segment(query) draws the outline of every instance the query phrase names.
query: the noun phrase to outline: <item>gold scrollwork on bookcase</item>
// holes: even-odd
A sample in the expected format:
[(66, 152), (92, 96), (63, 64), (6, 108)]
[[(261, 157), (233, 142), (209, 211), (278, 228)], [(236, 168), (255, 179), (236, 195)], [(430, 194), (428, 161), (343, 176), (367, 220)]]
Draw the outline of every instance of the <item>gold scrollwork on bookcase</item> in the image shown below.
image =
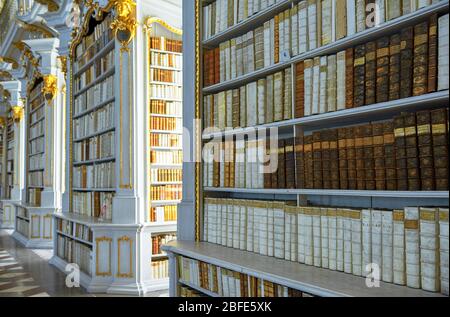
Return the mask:
[(152, 28), (152, 24), (156, 23), (159, 24), (164, 27), (171, 32), (177, 34), (177, 35), (181, 35), (183, 34), (182, 30), (171, 25), (162, 19), (157, 17), (148, 17), (145, 21), (145, 26), (147, 29), (151, 29)]
[(111, 24), (111, 28), (114, 32), (117, 39), (121, 44), (123, 48), (128, 47), (129, 43), (132, 41), (135, 36), (137, 26), (136, 17), (136, 3), (132, 0), (114, 0), (114, 5), (116, 13), (116, 17)]
[(24, 116), (24, 108), (20, 106), (16, 105), (15, 106), (11, 106), (11, 111), (12, 117), (15, 123), (20, 123)]
[(57, 82), (57, 77), (52, 74), (48, 74), (50, 75), (45, 75), (43, 76), (43, 80), (44, 84), (42, 88), (42, 93), (49, 104), (50, 105), (53, 100), (56, 96), (58, 91)]
[[(195, 0), (195, 72), (195, 117), (197, 124), (201, 121), (201, 111), (200, 102), (201, 98), (200, 67), (201, 49), (200, 45), (201, 41), (200, 32), (201, 15), (200, 17), (201, 7), (201, 0)], [(196, 241), (200, 241), (201, 237), (200, 238), (201, 227), (200, 229), (201, 220), (200, 222), (201, 212), (201, 178), (201, 163), (196, 157), (195, 168), (195, 235)], [(194, 126), (195, 131), (196, 145), (197, 147), (201, 146), (201, 131), (199, 131), (199, 127), (195, 128)]]
[[(52, 239), (52, 215), (50, 214), (46, 214), (48, 215), (43, 216), (43, 235), (42, 233), (43, 239)], [(50, 234), (46, 235), (47, 224), (49, 224), (49, 228), (48, 233)]]
[[(133, 276), (133, 265), (132, 267), (133, 261), (133, 241), (130, 237), (126, 236), (122, 236), (117, 240), (118, 246), (118, 258), (117, 263), (118, 267), (116, 276), (119, 278), (132, 278)], [(121, 260), (122, 250), (121, 245), (122, 243), (129, 244), (129, 272), (121, 272)]]
[[(96, 238), (96, 276), (103, 277), (107, 277), (112, 276), (111, 262), (112, 254), (112, 238), (104, 236), (102, 237)], [(106, 271), (101, 272), (99, 266), (99, 262), (100, 252), (99, 254), (100, 248), (100, 244), (103, 243), (107, 243), (109, 244), (108, 255), (108, 270)]]

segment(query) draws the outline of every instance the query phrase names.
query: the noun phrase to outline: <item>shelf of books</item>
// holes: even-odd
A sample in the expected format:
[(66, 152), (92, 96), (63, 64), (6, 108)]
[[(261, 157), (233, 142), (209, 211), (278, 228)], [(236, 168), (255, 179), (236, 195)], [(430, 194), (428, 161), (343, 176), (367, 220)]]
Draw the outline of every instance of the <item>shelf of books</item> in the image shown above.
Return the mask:
[[(184, 222), (185, 241), (172, 242), (162, 248), (170, 255), (171, 295), (244, 296), (250, 292), (262, 296), (286, 295), (286, 287), (311, 296), (435, 296), (448, 295), (448, 143), (448, 1), (266, 1), (267, 8), (237, 0), (218, 0), (205, 3), (185, 4), (183, 9), (200, 18), (196, 21), (200, 34), (186, 46), (198, 47), (197, 59), (192, 59), (201, 75), (184, 90), (201, 90), (196, 95), (185, 93), (196, 108), (192, 113), (200, 113), (204, 132), (200, 134), (203, 162), (188, 170), (193, 189), (183, 202), (192, 217)], [(369, 274), (375, 284), (380, 282), (381, 288), (366, 286), (366, 278)]]
[(10, 199), (12, 190), (14, 186), (14, 141), (15, 143), (14, 134), (14, 121), (10, 114), (7, 119), (6, 138), (6, 175), (5, 192), (5, 196), (4, 194), (5, 199)]
[(2, 212), (0, 220), (0, 227), (4, 229), (14, 229), (15, 219), (15, 208), (9, 201), (11, 198), (11, 193), (14, 186), (14, 121), (10, 113), (6, 117), (4, 130), (2, 137), (3, 158), (1, 163), (2, 165), (2, 200)]
[(148, 163), (149, 169), (148, 179), (149, 187), (149, 213), (148, 218), (152, 233), (152, 250), (151, 267), (153, 279), (168, 281), (168, 260), (166, 254), (161, 252), (160, 245), (176, 238), (177, 214), (177, 205), (181, 201), (182, 183), (182, 116), (183, 112), (182, 103), (183, 60), (182, 51), (182, 31), (171, 26), (161, 19), (157, 18), (149, 18), (146, 24), (148, 31), (148, 59), (149, 71), (148, 75), (149, 81), (148, 89), (149, 109), (149, 132), (148, 137), (149, 159)]

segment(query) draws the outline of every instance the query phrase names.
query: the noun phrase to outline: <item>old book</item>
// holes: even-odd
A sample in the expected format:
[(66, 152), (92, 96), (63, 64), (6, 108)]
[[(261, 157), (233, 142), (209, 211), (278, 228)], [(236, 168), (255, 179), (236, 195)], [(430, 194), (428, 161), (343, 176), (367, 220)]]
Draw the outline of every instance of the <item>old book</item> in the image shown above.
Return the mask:
[(354, 133), (355, 141), (355, 152), (356, 174), (356, 182), (358, 190), (366, 190), (365, 162), (364, 139), (364, 126), (360, 125), (360, 126), (355, 127)]
[(308, 189), (313, 189), (314, 187), (314, 170), (313, 149), (313, 136), (311, 135), (305, 135), (304, 138), (304, 147), (305, 169), (305, 188)]
[(299, 35), (298, 37), (299, 30), (298, 11), (299, 7), (298, 6), (294, 6), (291, 10), (290, 17), (291, 15), (291, 27), (292, 33), (291, 40), (292, 56), (295, 56), (299, 54)]
[(441, 293), (442, 293), (448, 296), (449, 292), (449, 257), (449, 208), (439, 208), (439, 225), (440, 239), (439, 243), (440, 249), (440, 275)]
[(404, 225), (404, 210), (394, 210), (393, 213), (393, 283), (400, 285), (406, 285), (405, 257), (405, 248)]
[(402, 15), (404, 15), (408, 14), (412, 12), (411, 7), (411, 2), (415, 0), (401, 0), (402, 11)]
[(292, 102), (292, 73), (291, 68), (287, 68), (284, 72), (284, 79), (283, 86), (284, 92), (283, 97), (284, 101), (283, 110), (283, 118), (284, 120), (288, 120), (293, 118), (292, 113), (293, 115)]
[(384, 153), (385, 174), (386, 184), (386, 190), (397, 190), (397, 178), (396, 167), (397, 169), (396, 160), (395, 144), (394, 127), (394, 122), (391, 120), (383, 122), (383, 131)]
[(449, 89), (449, 14), (446, 14), (438, 18), (438, 29), (439, 27), (438, 35), (439, 39), (438, 40), (438, 90), (442, 90)]
[(439, 258), (439, 212), (437, 208), (426, 208), (420, 207), (420, 255), (421, 283), (422, 289), (435, 292), (440, 290), (440, 282), (439, 271), (440, 267)]
[(346, 107), (346, 51), (339, 51), (336, 56), (336, 110), (344, 110)]
[(421, 281), (420, 277), (421, 273), (420, 268), (420, 247), (419, 224), (419, 207), (405, 207), (405, 221), (404, 225), (405, 231), (405, 241), (406, 273), (407, 286), (414, 288), (421, 288)]
[(340, 189), (340, 182), (339, 165), (339, 161), (338, 138), (338, 131), (337, 129), (333, 129), (329, 131), (329, 142), (330, 150), (329, 148), (330, 164), (329, 169), (331, 185), (331, 189)]
[(291, 221), (292, 219), (291, 214), (295, 213), (296, 211), (296, 207), (287, 205), (285, 207), (285, 215), (284, 213), (285, 218), (285, 222), (284, 239), (285, 243), (284, 250), (285, 250), (284, 259), (288, 261), (291, 261), (291, 248), (293, 245), (291, 242)]
[(336, 212), (336, 267), (337, 271), (344, 271), (344, 240), (343, 219), (343, 210), (341, 209), (337, 209)]
[(321, 40), (321, 46), (327, 45), (328, 44), (332, 42), (332, 9), (332, 1), (330, 0), (322, 0), (321, 3), (322, 14), (321, 15), (321, 22), (322, 28), (321, 26), (322, 31)]
[(320, 146), (321, 150), (321, 157), (322, 179), (322, 188), (325, 189), (330, 189), (331, 187), (331, 181), (330, 168), (331, 170), (330, 161), (330, 130), (325, 130), (321, 131), (321, 142)]
[(352, 273), (352, 231), (351, 210), (344, 209), (342, 219), (343, 241), (343, 269), (345, 273)]
[(283, 120), (284, 112), (284, 77), (283, 72), (278, 72), (274, 74), (274, 121), (279, 121)]
[(304, 116), (305, 102), (305, 80), (304, 67), (304, 63), (303, 61), (296, 64), (296, 71), (295, 94), (295, 118), (300, 118)]
[(337, 213), (336, 209), (332, 208), (328, 208), (327, 210), (328, 222), (328, 253), (329, 269), (334, 270), (338, 269), (337, 268), (337, 217)]
[(305, 187), (305, 166), (304, 143), (304, 139), (303, 134), (300, 127), (295, 127), (297, 132), (295, 140), (295, 153), (296, 175), (296, 183), (297, 189), (304, 189)]
[(444, 108), (442, 109), (431, 110), (432, 133), (433, 155), (434, 159), (435, 177), (436, 190), (448, 190), (448, 119), (448, 110)]
[(363, 32), (366, 28), (366, 0), (356, 0), (356, 33)]
[(390, 37), (389, 56), (389, 100), (395, 100), (400, 98), (400, 58), (401, 38), (400, 34), (395, 34)]
[[(377, 85), (376, 87), (377, 81), (377, 42), (373, 41), (374, 42), (368, 42), (365, 46), (365, 100), (364, 104), (374, 104), (376, 101)], [(356, 73), (356, 67), (355, 70)]]
[(321, 80), (320, 82), (321, 68), (320, 70), (321, 58), (319, 57), (315, 57), (317, 58), (314, 58), (313, 66), (312, 87), (312, 103), (311, 114), (319, 114), (320, 112), (320, 93), (321, 89), (320, 86)]
[(428, 40), (429, 22), (422, 22), (414, 27), (414, 44), (413, 67), (413, 95), (416, 96), (424, 94), (428, 91), (427, 85), (428, 83)]
[(305, 217), (306, 207), (298, 207), (297, 210), (297, 240), (298, 244), (297, 249), (298, 252), (297, 257), (297, 261), (300, 263), (305, 263)]
[(401, 45), (400, 56), (401, 60), (400, 67), (400, 98), (406, 98), (412, 96), (412, 88), (413, 68), (413, 64), (414, 32), (414, 27), (408, 27), (401, 30)]
[(364, 275), (370, 273), (367, 269), (372, 262), (372, 230), (371, 209), (365, 209), (361, 211), (362, 233), (362, 267)]
[(408, 190), (419, 190), (421, 189), (419, 165), (418, 153), (417, 140), (417, 128), (416, 117), (414, 113), (409, 113), (404, 115), (405, 129), (406, 156), (407, 164)]
[(258, 124), (262, 124), (266, 123), (266, 79), (259, 79), (257, 83), (257, 94), (258, 98), (257, 103), (257, 110), (258, 118), (257, 122)]
[(304, 113), (305, 117), (311, 115), (312, 113), (313, 87), (313, 61), (312, 59), (308, 59), (304, 61)]
[(239, 104), (240, 100), (239, 89), (234, 89), (232, 92), (232, 124), (233, 128), (235, 128), (239, 127), (239, 123), (240, 111)]
[(382, 122), (380, 123), (375, 123), (372, 125), (373, 147), (373, 159), (375, 178), (375, 186), (376, 190), (386, 190), (386, 168), (385, 161), (384, 156), (385, 158), (384, 147), (385, 149), (384, 140), (384, 123)]
[(357, 179), (356, 156), (356, 151), (355, 144), (356, 136), (356, 131), (354, 127), (347, 127), (346, 130), (346, 146), (347, 160), (348, 168), (347, 166), (348, 180), (348, 189), (357, 190)]
[(377, 57), (376, 84), (376, 103), (385, 102), (389, 100), (389, 78), (390, 70), (389, 68), (390, 64), (389, 49), (390, 41), (389, 37), (384, 37), (377, 40)]
[(339, 167), (338, 172), (339, 170), (340, 189), (347, 190), (349, 186), (348, 185), (348, 172), (347, 149), (347, 140), (346, 129), (344, 128), (339, 128), (338, 131), (338, 145), (339, 163)]
[(255, 70), (258, 70), (264, 68), (264, 28), (263, 26), (255, 29), (254, 33), (255, 35), (255, 64)]
[(328, 84), (327, 79), (327, 65), (328, 61), (327, 56), (324, 56), (320, 57), (320, 61), (319, 88), (319, 113), (323, 113), (328, 112), (327, 101), (328, 103), (327, 92), (327, 88)]
[(382, 275), (384, 270), (382, 270), (383, 266), (382, 249), (382, 210), (371, 210), (371, 232), (372, 254), (372, 263), (378, 266)]
[(393, 214), (392, 210), (382, 211), (382, 279), (384, 282), (393, 283)]
[(365, 66), (366, 60), (365, 62), (366, 50), (365, 45), (359, 45), (355, 47), (354, 58), (354, 75), (353, 82), (354, 80), (353, 99), (353, 107), (359, 107), (365, 105), (365, 87), (366, 89), (365, 82), (366, 79), (365, 74)]
[(364, 164), (365, 186), (365, 190), (376, 190), (375, 177), (374, 151), (373, 140), (373, 130), (371, 124), (364, 125), (364, 132), (363, 130), (364, 138), (363, 142), (364, 144)]
[(313, 210), (315, 210), (311, 207), (306, 207), (304, 211), (304, 227), (303, 231), (304, 245), (305, 261), (304, 263), (308, 265), (313, 265), (314, 263), (314, 247), (313, 224)]
[(266, 122), (269, 123), (273, 122), (274, 120), (274, 77), (273, 75), (269, 75), (266, 79)]
[(428, 44), (428, 75), (427, 92), (429, 93), (433, 92), (437, 90), (437, 75), (438, 53), (438, 36), (437, 32), (438, 26), (438, 17), (436, 13), (430, 17), (429, 22), (429, 28), (428, 37), (429, 35)]
[(346, 16), (347, 32), (347, 36), (351, 36), (357, 32), (356, 23), (356, 0), (346, 0), (346, 12), (347, 12)]
[(279, 15), (276, 15), (274, 18), (274, 60), (275, 64), (280, 62), (280, 31), (279, 26), (280, 22), (279, 19)]
[(284, 258), (284, 230), (285, 226), (284, 211), (285, 206), (284, 203), (278, 202), (274, 202), (273, 205), (274, 228), (274, 256), (277, 258)]
[(232, 109), (233, 105), (233, 97), (232, 90), (227, 90), (225, 94), (226, 102), (226, 127), (232, 127), (232, 117), (233, 113)]
[(335, 15), (334, 13), (335, 19), (335, 29), (336, 27), (335, 36), (336, 40), (342, 39), (343, 38), (347, 36), (347, 1), (345, 0), (335, 0)]
[(345, 97), (346, 103), (345, 101), (346, 108), (353, 108), (354, 106), (354, 53), (353, 48), (350, 48), (345, 51), (345, 61), (346, 65), (345, 72)]
[(317, 47), (323, 46), (322, 45), (322, 40), (321, 42), (322, 36), (322, 32), (323, 34), (322, 27), (322, 1), (324, 0), (319, 0), (316, 2), (317, 10), (317, 33)]
[(327, 59), (327, 72), (326, 70), (327, 76), (326, 90), (327, 100), (327, 111), (329, 112), (336, 111), (337, 109), (337, 55), (330, 55)]
[(320, 216), (321, 223), (320, 221), (321, 231), (321, 256), (322, 268), (329, 268), (329, 239), (328, 241), (329, 236), (328, 227), (329, 226), (328, 222), (328, 209), (326, 208), (320, 208), (321, 218)]
[(322, 133), (318, 131), (313, 133), (312, 139), (313, 143), (313, 176), (314, 188), (317, 189), (322, 189), (323, 187), (322, 162), (322, 142), (321, 144), (322, 138)]
[(278, 147), (278, 170), (277, 175), (278, 173), (278, 187), (276, 188), (286, 188), (286, 155), (285, 149), (286, 145), (285, 140), (279, 140)]
[(286, 188), (290, 189), (294, 189), (296, 188), (295, 179), (295, 163), (294, 142), (294, 138), (290, 138), (285, 140), (285, 156), (286, 164), (285, 162), (286, 174)]
[(405, 127), (405, 123), (404, 116), (400, 115), (394, 118), (394, 131), (395, 143), (396, 163), (397, 185), (397, 190), (401, 190), (405, 191), (408, 190), (407, 162), (406, 153), (406, 144)]
[(321, 267), (322, 265), (322, 253), (321, 255), (322, 248), (321, 244), (322, 240), (321, 225), (321, 213), (320, 208), (316, 207), (312, 207), (312, 222), (313, 244), (313, 265), (317, 267)]
[(363, 276), (362, 263), (362, 231), (361, 210), (351, 210), (350, 213), (351, 220), (352, 252), (351, 251), (352, 259), (352, 274), (359, 276)]
[(308, 0), (308, 8), (307, 12), (308, 24), (308, 28), (309, 50), (313, 50), (313, 49), (317, 48), (318, 37), (317, 26), (318, 23), (317, 14), (318, 13), (317, 4), (316, 0)]
[(421, 189), (429, 191), (435, 189), (434, 174), (434, 160), (433, 155), (432, 132), (431, 115), (429, 111), (421, 111), (416, 113), (417, 129), (417, 134), (418, 152), (420, 172), (421, 185)]
[(386, 1), (386, 20), (389, 21), (402, 15), (402, 0), (389, 0), (391, 1)]

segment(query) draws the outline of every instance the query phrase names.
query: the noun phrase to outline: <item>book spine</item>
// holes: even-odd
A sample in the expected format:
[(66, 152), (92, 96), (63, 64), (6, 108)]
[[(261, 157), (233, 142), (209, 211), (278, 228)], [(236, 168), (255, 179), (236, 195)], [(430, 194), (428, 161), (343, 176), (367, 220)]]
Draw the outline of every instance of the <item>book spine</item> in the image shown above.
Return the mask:
[(364, 45), (359, 45), (355, 47), (354, 60), (354, 76), (353, 103), (353, 107), (359, 107), (365, 105), (365, 82), (366, 78), (365, 74), (366, 54), (366, 49)]
[(353, 48), (350, 48), (345, 51), (345, 66), (346, 64), (345, 73), (345, 97), (346, 103), (345, 101), (346, 108), (353, 108), (354, 106), (354, 52)]
[(393, 211), (383, 211), (382, 214), (382, 265), (383, 263), (382, 270), (382, 279), (384, 282), (393, 283)]
[(356, 150), (355, 143), (356, 139), (355, 137), (356, 133), (356, 129), (352, 127), (348, 127), (350, 128), (346, 128), (346, 144), (347, 162), (348, 184), (348, 189), (357, 190), (357, 173), (356, 154)]
[(440, 241), (439, 245), (440, 251), (439, 249), (440, 261), (440, 281), (441, 287), (440, 291), (445, 295), (449, 296), (449, 279), (447, 273), (449, 269), (449, 221), (448, 223), (449, 217), (449, 208), (439, 208), (439, 230), (440, 238), (439, 236)]
[(312, 143), (313, 149), (312, 157), (313, 161), (313, 185), (315, 189), (323, 189), (322, 160), (322, 153), (321, 132), (314, 132), (313, 135), (312, 139), (313, 145)]
[(413, 95), (416, 96), (421, 95), (426, 93), (428, 89), (427, 87), (428, 79), (428, 42), (429, 22), (424, 22), (419, 24), (414, 27), (414, 43), (413, 66)]
[(330, 112), (337, 110), (337, 55), (329, 55), (327, 63), (327, 81), (326, 85), (327, 103), (327, 110)]
[(405, 127), (404, 116), (400, 115), (394, 118), (394, 127), (396, 162), (397, 187), (397, 190), (408, 190), (407, 172), (406, 155), (406, 144)]
[(428, 36), (429, 34), (428, 45), (429, 45), (428, 50), (428, 75), (427, 92), (429, 93), (433, 92), (437, 90), (437, 71), (438, 49), (438, 33), (437, 35), (438, 27), (438, 16), (435, 14), (430, 17), (429, 24), (429, 29)]
[(367, 271), (368, 265), (372, 264), (372, 239), (371, 234), (372, 236), (371, 229), (372, 225), (371, 218), (371, 209), (361, 210), (362, 230), (362, 265), (363, 273), (370, 273)]
[(394, 210), (393, 213), (393, 283), (400, 285), (406, 285), (405, 250), (405, 243), (404, 220), (404, 210)]
[(440, 267), (439, 248), (439, 211), (435, 208), (423, 208), (421, 207), (419, 211), (420, 213), (420, 260), (421, 282), (421, 288), (427, 291), (436, 292), (440, 290), (440, 284), (439, 271)]
[(438, 90), (442, 90), (449, 89), (449, 14), (445, 14), (438, 19), (438, 73)]
[(420, 179), (419, 162), (418, 156), (417, 135), (417, 128), (416, 117), (414, 113), (406, 114), (404, 119), (405, 121), (405, 133), (407, 169), (408, 186), (408, 190), (412, 191), (421, 189)]
[(401, 62), (400, 57), (401, 39), (400, 34), (395, 34), (390, 37), (389, 57), (390, 61), (389, 62), (389, 100), (396, 100), (400, 98), (400, 66)]
[(300, 118), (304, 116), (305, 112), (305, 84), (304, 63), (303, 61), (296, 64), (296, 75), (295, 94), (296, 98), (295, 99), (295, 118)]
[(389, 37), (384, 37), (377, 40), (377, 57), (376, 84), (376, 102), (379, 103), (388, 101), (389, 97), (389, 78), (390, 70), (389, 68), (390, 64), (389, 51), (390, 45), (390, 41)]
[(375, 186), (376, 190), (386, 190), (386, 168), (385, 161), (384, 156), (385, 158), (384, 147), (385, 149), (384, 140), (384, 127), (383, 123), (377, 123), (372, 125), (373, 147), (373, 158), (375, 178)]
[(344, 128), (339, 128), (338, 131), (338, 147), (339, 163), (339, 167), (338, 169), (339, 171), (340, 189), (347, 190), (349, 186), (348, 185), (348, 171), (347, 148), (347, 142), (346, 129)]
[(355, 131), (355, 149), (356, 171), (356, 184), (358, 190), (366, 190), (365, 164), (365, 160), (364, 141), (364, 126), (357, 126), (354, 131)]
[(400, 56), (401, 60), (400, 71), (400, 98), (406, 98), (412, 96), (413, 61), (414, 33), (414, 27), (409, 27), (401, 30), (401, 45)]
[(364, 80), (365, 86), (365, 102), (362, 104), (374, 104), (376, 100), (377, 86), (376, 86), (378, 78), (377, 59), (377, 42), (373, 41), (374, 42), (368, 42), (365, 46), (365, 82)]
[(418, 154), (420, 170), (421, 188), (423, 190), (435, 190), (434, 171), (433, 146), (432, 141), (432, 132), (431, 115), (429, 111), (421, 111), (416, 113), (417, 129), (417, 136)]
[(352, 274), (359, 276), (363, 276), (362, 265), (362, 230), (361, 211), (357, 210), (350, 211), (351, 216), (351, 220), (352, 252), (351, 251), (352, 259)]
[(328, 209), (326, 208), (320, 208), (321, 212), (321, 263), (322, 263), (321, 267), (324, 268), (328, 269), (329, 267), (329, 235), (328, 228), (329, 224), (328, 213)]
[(443, 109), (431, 110), (432, 133), (433, 155), (434, 161), (436, 190), (448, 190), (449, 186), (448, 185), (448, 116), (448, 109), (443, 108)]
[(405, 210), (405, 221), (404, 225), (405, 231), (405, 248), (406, 266), (407, 286), (414, 288), (421, 288), (420, 271), (420, 251), (419, 218), (419, 208), (415, 207), (406, 207)]

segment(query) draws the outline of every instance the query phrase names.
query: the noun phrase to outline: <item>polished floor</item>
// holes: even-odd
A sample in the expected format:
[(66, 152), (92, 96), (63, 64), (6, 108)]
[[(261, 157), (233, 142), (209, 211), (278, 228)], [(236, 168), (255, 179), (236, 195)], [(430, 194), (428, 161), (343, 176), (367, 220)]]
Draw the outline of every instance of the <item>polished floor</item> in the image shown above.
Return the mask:
[[(109, 295), (99, 295), (89, 294), (82, 288), (70, 288), (65, 285), (66, 275), (47, 263), (52, 255), (52, 251), (48, 250), (35, 250), (25, 249), (21, 244), (17, 242), (10, 236), (11, 231), (4, 230), (0, 230), (0, 297), (82, 297), (86, 297), (111, 296)], [(169, 295), (167, 291), (148, 294), (151, 297), (161, 297)]]

